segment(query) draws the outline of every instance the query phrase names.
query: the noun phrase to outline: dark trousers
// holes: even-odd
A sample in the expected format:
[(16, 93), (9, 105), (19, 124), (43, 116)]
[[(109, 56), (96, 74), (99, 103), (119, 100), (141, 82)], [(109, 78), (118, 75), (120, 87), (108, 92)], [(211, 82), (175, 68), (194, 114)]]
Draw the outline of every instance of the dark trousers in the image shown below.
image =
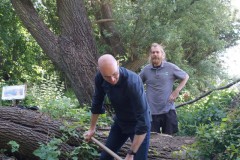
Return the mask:
[[(168, 113), (164, 114), (156, 115), (152, 115), (151, 132), (155, 132), (160, 133), (169, 134), (171, 135), (177, 132), (178, 132), (178, 124), (177, 115), (175, 110), (170, 110)], [(161, 128), (161, 132), (160, 130)]]
[[(115, 123), (114, 123), (111, 128), (110, 132), (105, 145), (114, 152), (117, 153), (123, 145), (128, 139), (129, 137), (133, 142), (134, 134), (135, 133), (129, 134), (123, 134), (119, 126)], [(134, 160), (147, 160), (148, 154), (149, 143), (150, 137), (150, 129), (147, 133), (145, 138), (143, 142), (138, 150), (136, 155), (134, 156)], [(113, 157), (106, 152), (104, 151), (102, 151), (101, 155), (100, 160), (113, 160)]]

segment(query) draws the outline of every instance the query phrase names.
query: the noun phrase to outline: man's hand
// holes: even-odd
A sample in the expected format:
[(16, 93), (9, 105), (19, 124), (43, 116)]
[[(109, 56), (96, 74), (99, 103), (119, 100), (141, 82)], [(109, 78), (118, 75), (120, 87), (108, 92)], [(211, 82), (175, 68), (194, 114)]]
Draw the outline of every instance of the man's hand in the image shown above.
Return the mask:
[(176, 100), (176, 99), (179, 95), (179, 91), (175, 90), (171, 93), (171, 94), (169, 98), (169, 101), (172, 102)]
[(84, 137), (85, 141), (89, 142), (90, 141), (92, 136), (94, 135), (95, 131), (96, 130), (88, 130), (88, 131), (84, 133)]
[(181, 81), (178, 86), (171, 94), (169, 98), (169, 102), (170, 100), (171, 102), (176, 100), (177, 96), (178, 98), (179, 93), (185, 85), (187, 82), (189, 78), (189, 77), (188, 73), (185, 78), (181, 80)]

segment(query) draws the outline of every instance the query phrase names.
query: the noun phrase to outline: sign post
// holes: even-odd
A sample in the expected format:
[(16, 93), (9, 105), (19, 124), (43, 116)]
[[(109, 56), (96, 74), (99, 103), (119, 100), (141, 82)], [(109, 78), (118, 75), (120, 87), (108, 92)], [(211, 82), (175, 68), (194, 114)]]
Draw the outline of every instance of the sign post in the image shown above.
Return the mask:
[(2, 100), (12, 100), (12, 104), (15, 108), (16, 105), (18, 105), (18, 100), (24, 99), (26, 95), (26, 85), (16, 85), (14, 86), (4, 86), (2, 90)]

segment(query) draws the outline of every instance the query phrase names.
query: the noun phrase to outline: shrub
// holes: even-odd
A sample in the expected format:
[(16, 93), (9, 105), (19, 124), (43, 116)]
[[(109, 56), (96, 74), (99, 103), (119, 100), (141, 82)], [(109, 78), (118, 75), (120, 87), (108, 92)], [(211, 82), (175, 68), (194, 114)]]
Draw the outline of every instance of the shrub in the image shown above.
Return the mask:
[(232, 98), (236, 95), (236, 91), (234, 90), (223, 90), (225, 91), (214, 92), (210, 95), (204, 98), (193, 104), (188, 105), (181, 108), (177, 109), (179, 124), (180, 132), (177, 134), (182, 135), (195, 135), (197, 130), (198, 126), (201, 126), (203, 124), (213, 124), (217, 125), (222, 122), (221, 121), (223, 117), (224, 119), (229, 108), (227, 107), (230, 105)]
[(234, 110), (229, 112), (226, 118), (223, 118), (220, 124), (218, 125), (214, 124), (214, 123), (202, 125), (198, 128), (196, 139), (197, 137), (197, 139), (196, 143), (189, 148), (188, 149), (188, 153), (189, 159), (200, 159), (209, 160), (213, 159), (224, 160), (228, 159), (231, 160), (239, 160), (240, 158), (240, 134), (239, 136), (240, 130), (240, 108), (238, 105)]

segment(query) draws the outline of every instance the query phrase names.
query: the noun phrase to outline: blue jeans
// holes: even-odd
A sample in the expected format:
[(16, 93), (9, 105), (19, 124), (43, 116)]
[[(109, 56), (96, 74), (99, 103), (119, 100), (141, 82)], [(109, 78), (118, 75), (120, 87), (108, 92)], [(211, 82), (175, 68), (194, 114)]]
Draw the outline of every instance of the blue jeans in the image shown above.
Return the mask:
[[(114, 123), (111, 128), (110, 132), (105, 145), (114, 152), (117, 153), (124, 144), (128, 139), (129, 138), (130, 138), (132, 142), (135, 134), (134, 133), (128, 134), (123, 134), (119, 126), (115, 123)], [(150, 137), (150, 129), (149, 129), (144, 140), (141, 145), (136, 154), (134, 157), (134, 160), (147, 160), (148, 154), (149, 143)], [(102, 151), (101, 155), (100, 160), (113, 160), (113, 157), (106, 152), (104, 151)]]

